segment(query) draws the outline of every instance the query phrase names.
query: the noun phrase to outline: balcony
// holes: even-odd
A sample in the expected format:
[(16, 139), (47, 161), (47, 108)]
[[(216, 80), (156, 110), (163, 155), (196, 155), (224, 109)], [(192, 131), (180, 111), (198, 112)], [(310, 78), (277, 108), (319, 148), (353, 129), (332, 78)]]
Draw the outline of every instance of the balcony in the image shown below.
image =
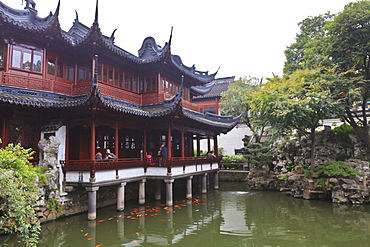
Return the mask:
[(124, 181), (132, 181), (145, 178), (154, 179), (162, 179), (168, 177), (185, 177), (193, 174), (204, 173), (208, 171), (217, 170), (219, 167), (219, 161), (221, 160), (221, 156), (217, 156), (216, 158), (200, 157), (186, 157), (164, 158), (153, 158), (152, 161), (145, 158), (142, 159), (138, 158), (111, 160), (77, 160), (61, 161), (62, 168), (65, 182), (71, 185), (84, 183), (89, 184), (93, 183), (106, 185), (118, 183)]

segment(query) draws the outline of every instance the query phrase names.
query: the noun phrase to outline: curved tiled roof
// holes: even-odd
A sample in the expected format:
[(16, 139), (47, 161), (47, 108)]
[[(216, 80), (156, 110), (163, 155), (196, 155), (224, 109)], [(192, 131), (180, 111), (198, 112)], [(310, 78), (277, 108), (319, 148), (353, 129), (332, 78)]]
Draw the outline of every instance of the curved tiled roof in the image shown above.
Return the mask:
[(13, 104), (27, 105), (28, 106), (50, 108), (61, 108), (72, 107), (82, 105), (86, 103), (91, 97), (91, 93), (84, 94), (76, 96), (67, 95), (53, 92), (42, 91), (40, 90), (21, 88), (12, 86), (0, 85), (0, 101), (7, 102)]
[[(16, 104), (46, 108), (66, 108), (82, 106), (89, 103), (94, 94), (95, 87), (94, 85), (89, 93), (76, 96), (72, 96), (58, 93), (32, 89), (28, 89), (11, 86), (1, 85), (0, 88), (0, 101), (12, 104)], [(170, 99), (165, 99), (164, 102), (155, 104), (141, 105), (121, 100), (100, 94), (99, 89), (96, 89), (98, 98), (105, 107), (124, 113), (148, 118), (167, 116), (175, 113), (176, 109), (180, 108), (182, 99), (180, 92)], [(181, 113), (184, 117), (209, 126), (219, 128), (226, 132), (235, 126), (241, 117), (234, 117), (230, 116), (223, 116), (207, 113), (205, 114), (181, 108)]]
[(215, 98), (219, 98), (221, 97), (221, 93), (228, 90), (229, 85), (234, 82), (235, 77), (233, 75), (232, 77), (228, 77), (215, 79), (215, 80), (210, 83), (209, 83), (204, 86), (209, 86), (213, 84), (215, 85), (205, 94), (193, 97), (192, 99), (193, 101), (197, 101), (199, 99)]
[(37, 14), (37, 11), (31, 9), (19, 10), (14, 9), (0, 2), (0, 15), (1, 19), (5, 22), (11, 23), (12, 25), (17, 26), (26, 30), (43, 31), (53, 26), (58, 21), (59, 5), (55, 14), (50, 13), (50, 15), (44, 18), (40, 18)]
[(241, 118), (241, 115), (237, 117), (229, 116), (222, 116), (210, 113), (204, 113), (206, 114), (196, 112), (183, 108), (182, 113), (185, 117), (196, 121), (210, 126), (223, 129), (225, 133), (237, 125), (237, 124)]

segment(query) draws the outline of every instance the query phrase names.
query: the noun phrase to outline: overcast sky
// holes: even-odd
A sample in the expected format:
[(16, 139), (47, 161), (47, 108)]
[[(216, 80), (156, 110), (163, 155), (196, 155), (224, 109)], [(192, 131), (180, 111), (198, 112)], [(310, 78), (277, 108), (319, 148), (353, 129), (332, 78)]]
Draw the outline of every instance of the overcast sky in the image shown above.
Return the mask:
[[(344, 5), (354, 1), (344, 0), (232, 0), (227, 1), (213, 0), (189, 0), (185, 1), (165, 0), (128, 0), (124, 1), (110, 0), (99, 0), (99, 24), (103, 34), (109, 37), (115, 28), (115, 44), (129, 52), (137, 55), (143, 41), (148, 36), (154, 37), (157, 43), (162, 46), (169, 40), (171, 30), (173, 26), (172, 54), (179, 55), (185, 65), (190, 66), (195, 65), (197, 70), (215, 72), (219, 68), (218, 78), (232, 76), (241, 77), (250, 75), (261, 78), (271, 77), (273, 72), (276, 75), (281, 75), (285, 58), (284, 53), (285, 48), (294, 42), (295, 35), (299, 30), (298, 23), (309, 16), (316, 16), (327, 12), (336, 13), (343, 10)], [(75, 9), (78, 13), (80, 22), (90, 27), (94, 20), (96, 0), (61, 0), (59, 19), (63, 30), (68, 31), (75, 18)], [(46, 17), (51, 10), (54, 14), (58, 0), (35, 0), (39, 17)], [(26, 5), (20, 0), (0, 0), (11, 8), (22, 9)]]

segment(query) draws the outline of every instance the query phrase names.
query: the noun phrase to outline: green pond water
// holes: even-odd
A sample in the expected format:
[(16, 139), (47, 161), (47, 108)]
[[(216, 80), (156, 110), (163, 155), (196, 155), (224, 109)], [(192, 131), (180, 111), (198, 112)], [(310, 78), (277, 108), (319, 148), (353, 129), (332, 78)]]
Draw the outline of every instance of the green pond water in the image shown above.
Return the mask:
[[(357, 206), (345, 205), (335, 205), (327, 201), (311, 201), (289, 197), (277, 192), (263, 192), (251, 191), (242, 184), (238, 183), (220, 183), (220, 191), (210, 191), (207, 195), (195, 194), (192, 201), (181, 200), (185, 197), (184, 189), (175, 189), (176, 199), (174, 207), (168, 208), (159, 202), (147, 200), (146, 205), (140, 206), (135, 201), (127, 202), (125, 212), (117, 212), (114, 206), (97, 210), (97, 221), (88, 221), (86, 214), (82, 214), (66, 218), (42, 225), (42, 232), (39, 247), (60, 246), (69, 246), (73, 247), (96, 246), (200, 246), (267, 246), (331, 246), (335, 247), (346, 246), (355, 247), (370, 246), (370, 205)], [(0, 236), (0, 246), (20, 246), (13, 236)]]

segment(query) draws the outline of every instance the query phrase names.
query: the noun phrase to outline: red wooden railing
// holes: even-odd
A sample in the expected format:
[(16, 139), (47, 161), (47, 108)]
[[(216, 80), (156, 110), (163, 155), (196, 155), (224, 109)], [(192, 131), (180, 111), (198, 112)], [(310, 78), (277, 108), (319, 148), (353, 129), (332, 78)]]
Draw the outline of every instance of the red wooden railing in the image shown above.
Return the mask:
[(130, 158), (114, 160), (64, 160), (60, 161), (63, 171), (65, 177), (67, 171), (90, 171), (90, 177), (94, 179), (96, 171), (111, 170), (116, 170), (117, 173), (118, 170), (132, 168), (143, 168), (146, 173), (147, 167), (167, 167), (167, 172), (171, 174), (172, 167), (181, 167), (182, 165), (184, 172), (186, 167), (186, 166), (193, 165), (211, 164), (216, 162), (217, 163), (221, 160), (222, 156), (218, 156), (214, 158), (202, 157), (185, 157), (163, 158), (152, 158), (151, 162), (145, 158), (142, 159), (138, 158)]

